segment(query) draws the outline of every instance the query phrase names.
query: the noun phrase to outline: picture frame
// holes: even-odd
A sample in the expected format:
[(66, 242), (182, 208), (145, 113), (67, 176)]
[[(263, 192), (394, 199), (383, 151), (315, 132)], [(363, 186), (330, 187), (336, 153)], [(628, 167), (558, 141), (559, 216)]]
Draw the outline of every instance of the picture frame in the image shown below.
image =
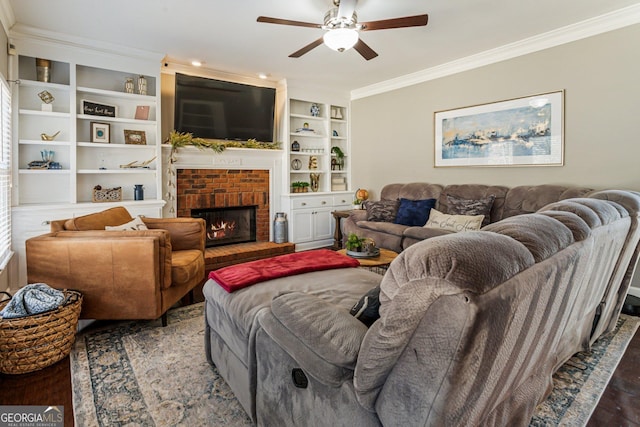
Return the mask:
[(116, 106), (100, 103), (84, 99), (81, 100), (82, 114), (106, 117), (110, 117), (115, 118), (117, 115), (117, 108)]
[(124, 130), (124, 134), (125, 144), (142, 145), (146, 145), (146, 132), (138, 130)]
[(91, 121), (90, 124), (90, 133), (91, 139), (90, 137), (92, 143), (110, 143), (110, 123), (95, 122)]
[(434, 142), (435, 150), (434, 167), (467, 166), (562, 166), (564, 162), (564, 90), (443, 111), (434, 112)]
[(137, 105), (136, 110), (134, 118), (137, 120), (148, 120), (149, 116), (150, 108), (150, 106), (146, 105)]

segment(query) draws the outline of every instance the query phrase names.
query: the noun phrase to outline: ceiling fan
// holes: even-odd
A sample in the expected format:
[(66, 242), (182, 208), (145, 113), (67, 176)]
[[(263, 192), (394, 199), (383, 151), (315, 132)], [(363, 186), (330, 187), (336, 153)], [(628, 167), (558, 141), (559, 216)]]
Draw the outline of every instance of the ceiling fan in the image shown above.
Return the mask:
[(366, 31), (421, 26), (426, 26), (428, 21), (428, 14), (358, 23), (355, 9), (357, 0), (333, 0), (334, 7), (325, 14), (324, 24), (318, 24), (261, 16), (257, 17), (257, 22), (324, 29), (326, 33), (318, 39), (289, 55), (289, 57), (298, 58), (323, 43), (332, 49), (341, 52), (353, 47), (365, 60), (370, 60), (379, 55), (375, 51), (359, 38), (359, 31)]

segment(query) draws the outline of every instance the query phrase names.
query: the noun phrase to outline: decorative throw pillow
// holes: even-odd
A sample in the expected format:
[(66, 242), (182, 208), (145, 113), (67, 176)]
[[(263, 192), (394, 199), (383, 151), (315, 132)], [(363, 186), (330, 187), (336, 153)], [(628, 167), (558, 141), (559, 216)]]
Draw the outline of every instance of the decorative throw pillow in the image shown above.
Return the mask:
[(105, 230), (111, 231), (136, 230), (148, 230), (148, 228), (140, 217), (141, 216), (136, 216), (133, 220), (127, 223), (117, 226), (105, 226)]
[(484, 216), (482, 215), (471, 216), (465, 215), (451, 215), (442, 213), (432, 208), (429, 219), (425, 225), (428, 228), (434, 228), (458, 232), (480, 230)]
[(401, 224), (409, 226), (424, 226), (429, 217), (430, 210), (435, 207), (436, 199), (413, 200), (402, 198), (401, 197), (396, 218), (394, 222), (397, 224)]
[(399, 204), (399, 200), (384, 200), (380, 201), (367, 201), (365, 205), (367, 213), (367, 221), (388, 222), (392, 222), (395, 220), (397, 213)]
[(351, 308), (350, 313), (368, 327), (369, 327), (380, 317), (379, 313), (380, 301), (379, 302), (380, 285), (370, 290)]
[(464, 199), (451, 195), (447, 195), (448, 202), (449, 206), (448, 213), (458, 215), (484, 215), (482, 226), (488, 225), (490, 221), (490, 215), (491, 209), (495, 200), (495, 195), (491, 195), (485, 198), (477, 200), (469, 199)]

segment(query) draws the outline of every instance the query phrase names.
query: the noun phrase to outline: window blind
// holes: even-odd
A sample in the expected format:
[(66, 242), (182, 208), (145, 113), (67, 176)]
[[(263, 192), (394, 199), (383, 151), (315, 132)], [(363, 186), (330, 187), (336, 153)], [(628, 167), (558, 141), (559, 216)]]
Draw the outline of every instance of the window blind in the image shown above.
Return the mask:
[(11, 248), (11, 114), (11, 94), (7, 84), (4, 79), (0, 78), (0, 184), (0, 270), (5, 267), (12, 253)]

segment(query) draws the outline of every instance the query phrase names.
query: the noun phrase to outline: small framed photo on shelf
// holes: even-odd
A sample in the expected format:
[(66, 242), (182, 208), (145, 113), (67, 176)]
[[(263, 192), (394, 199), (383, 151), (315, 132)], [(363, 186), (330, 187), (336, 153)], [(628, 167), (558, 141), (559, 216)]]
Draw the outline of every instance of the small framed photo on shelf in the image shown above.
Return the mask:
[(108, 123), (94, 122), (90, 122), (90, 126), (91, 142), (98, 143), (110, 143), (110, 124)]
[(148, 120), (149, 116), (150, 106), (146, 105), (140, 105), (136, 107), (135, 117), (134, 118), (138, 120)]
[(146, 132), (137, 130), (124, 130), (125, 144), (146, 145)]

